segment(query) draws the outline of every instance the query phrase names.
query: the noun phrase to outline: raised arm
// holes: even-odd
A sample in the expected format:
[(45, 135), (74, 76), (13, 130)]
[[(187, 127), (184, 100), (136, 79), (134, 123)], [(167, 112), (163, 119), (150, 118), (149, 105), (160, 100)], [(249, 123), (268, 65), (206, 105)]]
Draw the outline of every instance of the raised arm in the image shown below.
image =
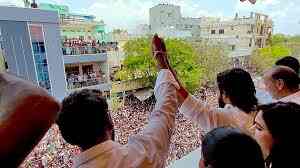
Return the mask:
[[(156, 59), (158, 62), (159, 67), (166, 68), (167, 68), (171, 71), (167, 72), (161, 72), (166, 74), (164, 75), (167, 76), (173, 76), (173, 80), (174, 79), (179, 86), (180, 87), (177, 91), (178, 95), (178, 101), (181, 106), (180, 107), (179, 111), (183, 113), (187, 118), (191, 120), (195, 123), (199, 125), (203, 130), (208, 132), (209, 131), (214, 128), (221, 127), (219, 126), (235, 125), (232, 121), (231, 111), (229, 110), (214, 107), (208, 104), (197, 99), (191, 95), (189, 93), (184, 87), (181, 82), (178, 78), (176, 73), (175, 71), (170, 64), (167, 56), (164, 57)], [(162, 48), (163, 54), (167, 55), (166, 50), (165, 51), (163, 46)], [(164, 79), (167, 80), (172, 78), (172, 77), (168, 77)]]
[[(128, 155), (134, 157), (129, 160), (134, 159), (136, 163), (142, 167), (146, 167), (150, 165), (153, 167), (164, 167), (164, 164), (167, 157), (170, 141), (170, 140), (175, 123), (175, 113), (178, 109), (177, 94), (176, 89), (178, 86), (174, 85), (172, 82), (164, 82), (169, 80), (163, 80), (161, 79), (166, 78), (165, 73), (168, 73), (168, 70), (162, 70), (159, 74), (156, 84), (155, 89), (156, 105), (150, 116), (149, 123), (140, 135), (135, 135), (129, 138), (128, 146), (129, 150), (132, 154)], [(171, 79), (170, 79), (170, 81), (175, 81)]]
[(155, 87), (154, 92), (156, 100), (156, 104), (154, 109), (151, 114), (148, 125), (146, 127), (141, 133), (142, 134), (132, 136), (129, 138), (128, 147), (130, 153), (129, 157), (132, 157), (128, 160), (130, 161), (134, 160), (135, 161), (128, 164), (132, 167), (150, 167), (163, 168), (165, 164), (165, 161), (167, 158), (169, 148), (170, 140), (175, 123), (175, 113), (178, 109), (178, 105), (177, 90), (179, 87), (170, 71), (169, 71), (165, 65), (159, 64), (159, 60), (163, 60), (165, 55), (161, 52), (166, 50), (164, 43), (161, 39), (156, 36), (153, 40), (153, 50), (153, 54), (158, 63), (158, 68), (160, 71), (157, 78)]

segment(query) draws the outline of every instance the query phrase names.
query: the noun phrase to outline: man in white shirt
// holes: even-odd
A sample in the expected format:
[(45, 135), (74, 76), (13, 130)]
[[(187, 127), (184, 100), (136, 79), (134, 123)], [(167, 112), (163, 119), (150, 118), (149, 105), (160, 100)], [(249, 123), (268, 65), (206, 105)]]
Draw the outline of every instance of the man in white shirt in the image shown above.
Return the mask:
[(114, 141), (114, 130), (112, 121), (108, 110), (108, 106), (105, 99), (101, 96), (101, 92), (96, 90), (83, 90), (72, 94), (64, 99), (62, 110), (58, 117), (57, 123), (64, 138), (68, 143), (79, 146), (84, 151), (75, 158), (73, 167), (78, 168), (160, 168), (164, 168), (168, 154), (170, 139), (175, 122), (175, 113), (178, 107), (177, 94), (177, 88), (179, 88), (172, 75), (167, 75), (171, 72), (160, 66), (160, 72), (157, 79), (155, 87), (155, 95), (157, 102), (150, 116), (149, 123), (141, 133), (137, 135), (130, 136), (127, 145), (122, 145)]
[(266, 90), (272, 95), (273, 99), (277, 100), (278, 101), (289, 102), (293, 102), (299, 104), (300, 104), (300, 90), (299, 86), (300, 82), (300, 79), (296, 72), (292, 69), (286, 66), (276, 66), (265, 73), (263, 78)]
[[(241, 129), (245, 132), (251, 134), (251, 129), (255, 115), (255, 108), (258, 103), (256, 96), (255, 97), (256, 92), (254, 84), (251, 77), (249, 73), (241, 69), (231, 69), (218, 74), (217, 81), (220, 93), (219, 102), (220, 108), (213, 107), (213, 106), (196, 98), (188, 93), (188, 91), (182, 86), (180, 81), (177, 78), (176, 74), (170, 65), (167, 57), (162, 57), (163, 59), (157, 59), (160, 65), (167, 67), (172, 73), (167, 72), (169, 71), (164, 71), (165, 75), (170, 77), (164, 79), (170, 79), (172, 75), (181, 87), (178, 91), (179, 97), (179, 102), (183, 104), (180, 106), (179, 111), (183, 113), (185, 117), (191, 120), (197, 124), (206, 132), (208, 132), (215, 128), (224, 126), (228, 126), (237, 127)], [(164, 82), (168, 82), (167, 80)]]

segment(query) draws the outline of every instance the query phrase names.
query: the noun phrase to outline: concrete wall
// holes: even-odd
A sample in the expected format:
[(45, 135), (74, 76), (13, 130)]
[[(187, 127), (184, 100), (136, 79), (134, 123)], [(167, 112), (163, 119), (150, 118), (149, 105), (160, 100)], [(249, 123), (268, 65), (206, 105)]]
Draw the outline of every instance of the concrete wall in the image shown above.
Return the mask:
[(180, 6), (170, 5), (164, 4), (160, 4), (150, 9), (150, 23), (151, 31), (152, 33), (159, 32), (162, 27), (171, 27), (171, 26), (175, 27), (179, 24), (180, 26), (182, 16), (181, 15)]
[(24, 79), (29, 80), (35, 83), (38, 83), (37, 78), (37, 72), (34, 59), (28, 24), (35, 24), (42, 25), (43, 29), (45, 44), (45, 51), (47, 59), (49, 74), (53, 96), (61, 100), (66, 94), (66, 84), (63, 59), (62, 54), (62, 48), (60, 39), (59, 24), (59, 18), (56, 12), (34, 9), (10, 7), (0, 7), (0, 21), (1, 33), (4, 40), (3, 44), (4, 46), (4, 53), (8, 66), (9, 72)]
[(0, 25), (2, 32), (3, 43), (4, 49), (4, 55), (7, 62), (8, 63), (9, 73), (13, 74), (24, 79), (32, 81), (36, 83), (37, 81), (35, 66), (34, 60), (31, 47), (31, 43), (28, 31), (28, 27), (26, 22), (6, 21), (0, 20)]
[(88, 54), (76, 55), (72, 56), (66, 55), (63, 56), (64, 60), (64, 63), (67, 64), (75, 64), (79, 63), (94, 62), (106, 62), (107, 60), (107, 53), (100, 53), (98, 54)]
[(64, 62), (63, 58), (62, 47), (60, 39), (60, 35), (59, 26), (58, 24), (45, 24), (47, 23), (43, 24), (43, 25), (45, 44), (46, 51), (47, 57), (48, 62), (49, 74), (52, 90), (52, 94), (59, 99), (63, 99), (66, 95), (67, 84), (66, 83), (66, 79), (64, 67)]

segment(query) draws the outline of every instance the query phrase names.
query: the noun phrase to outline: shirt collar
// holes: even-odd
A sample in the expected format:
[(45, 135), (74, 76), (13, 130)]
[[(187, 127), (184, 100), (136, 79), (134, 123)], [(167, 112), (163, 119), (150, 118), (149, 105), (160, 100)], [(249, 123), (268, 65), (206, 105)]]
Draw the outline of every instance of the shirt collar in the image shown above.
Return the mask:
[(285, 101), (283, 102), (288, 101), (293, 101), (293, 99), (298, 98), (300, 95), (300, 91), (299, 91), (295, 93), (285, 97), (279, 100), (280, 101)]
[(74, 162), (74, 167), (77, 167), (87, 162), (92, 159), (97, 157), (108, 151), (110, 151), (113, 147), (115, 143), (115, 142), (111, 140), (108, 140), (91, 148), (81, 153), (73, 160)]

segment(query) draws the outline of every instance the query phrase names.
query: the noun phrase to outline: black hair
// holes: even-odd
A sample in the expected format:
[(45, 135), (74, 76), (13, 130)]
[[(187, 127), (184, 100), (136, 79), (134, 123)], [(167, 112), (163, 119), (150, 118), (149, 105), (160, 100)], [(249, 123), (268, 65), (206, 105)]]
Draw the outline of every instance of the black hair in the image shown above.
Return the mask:
[(288, 89), (292, 90), (295, 89), (299, 89), (300, 79), (297, 73), (290, 68), (285, 66), (278, 66), (273, 69), (272, 75), (272, 79), (277, 80), (282, 79), (284, 83)]
[(202, 151), (204, 162), (206, 167), (215, 168), (264, 168), (264, 161), (262, 152), (260, 147), (256, 141), (253, 138), (246, 134), (241, 132), (239, 129), (228, 127), (221, 128), (217, 128), (206, 134), (202, 142)]
[(95, 145), (101, 141), (107, 140), (107, 131), (113, 131), (113, 123), (110, 115), (108, 109), (108, 105), (105, 98), (100, 95), (102, 95), (101, 91), (84, 89), (85, 90), (75, 92), (71, 94), (63, 100), (62, 105), (62, 109), (58, 116), (56, 123), (58, 124), (59, 128), (64, 139), (69, 143), (73, 145), (76, 145), (82, 148), (91, 147)]
[(254, 83), (249, 73), (242, 69), (238, 68), (234, 68), (234, 69), (227, 70), (217, 75), (217, 82), (221, 95), (225, 92), (226, 96), (228, 96), (232, 104), (233, 105), (237, 107), (243, 111), (247, 113), (250, 113), (255, 110), (256, 107), (258, 103), (258, 101), (256, 97), (256, 91)]
[(300, 70), (300, 64), (297, 58), (290, 56), (286, 56), (286, 57), (279, 59), (275, 64), (275, 65), (282, 66), (286, 66), (292, 69), (298, 74), (299, 74)]
[(273, 139), (273, 143), (271, 151), (269, 156), (267, 159), (267, 165), (272, 165), (272, 168), (292, 167), (299, 164), (297, 158), (298, 160), (298, 153), (300, 149), (300, 144), (299, 146), (300, 139), (298, 133), (300, 128), (298, 123), (300, 118), (300, 105), (290, 102), (286, 103), (280, 102), (276, 102), (278, 103), (273, 103), (265, 105), (258, 106), (258, 110), (263, 112), (262, 117)]

